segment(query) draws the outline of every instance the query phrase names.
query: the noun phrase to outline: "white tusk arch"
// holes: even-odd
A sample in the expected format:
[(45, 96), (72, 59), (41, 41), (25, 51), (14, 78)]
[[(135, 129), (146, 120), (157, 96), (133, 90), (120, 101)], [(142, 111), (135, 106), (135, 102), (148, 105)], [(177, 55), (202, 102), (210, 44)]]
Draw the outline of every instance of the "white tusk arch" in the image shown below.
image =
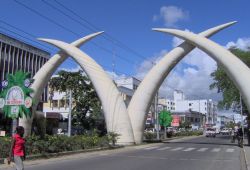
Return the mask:
[[(169, 73), (180, 60), (193, 49), (196, 47), (187, 42), (183, 42), (182, 44), (172, 50), (161, 59), (147, 74), (143, 80), (140, 84), (132, 98), (128, 107), (128, 112), (130, 117), (136, 143), (141, 143), (142, 141), (143, 133), (145, 124), (146, 114), (148, 111), (154, 96), (162, 83)], [(236, 21), (231, 22), (217, 26), (200, 33), (201, 36), (209, 37), (223, 29), (232, 25), (236, 23)]]
[(250, 89), (249, 91), (250, 83), (250, 70), (246, 64), (245, 64), (237, 57), (228, 50), (210, 40), (195, 34), (183, 31), (171, 29), (155, 29), (153, 30), (171, 34), (188, 41), (199, 48), (205, 52), (209, 55), (220, 64), (221, 64), (227, 74), (237, 87), (241, 93), (243, 97), (248, 109), (250, 110)]
[[(19, 121), (19, 125), (24, 127), (25, 131), (25, 136), (30, 134), (31, 130), (31, 126), (33, 121), (34, 116), (43, 116), (41, 115), (36, 115), (36, 111), (38, 103), (45, 87), (53, 74), (59, 66), (60, 65), (67, 59), (67, 54), (62, 51), (59, 51), (59, 52), (50, 58), (39, 70), (33, 77), (34, 81), (31, 86), (31, 87), (34, 91), (31, 95), (33, 99), (35, 102), (33, 106), (32, 107), (32, 118), (20, 118)], [(103, 31), (95, 33), (86, 36), (71, 43), (75, 46), (79, 47), (93, 38), (103, 33)]]
[(104, 112), (105, 119), (108, 131), (117, 133), (121, 135), (118, 141), (119, 144), (123, 144), (127, 145), (134, 144), (134, 137), (131, 124), (126, 108), (125, 104), (117, 88), (114, 83), (111, 79), (99, 64), (98, 64), (91, 58), (85, 53), (79, 49), (67, 43), (55, 40), (45, 39), (38, 39), (56, 46), (72, 57), (85, 71), (88, 76), (93, 84), (96, 91), (102, 104)]

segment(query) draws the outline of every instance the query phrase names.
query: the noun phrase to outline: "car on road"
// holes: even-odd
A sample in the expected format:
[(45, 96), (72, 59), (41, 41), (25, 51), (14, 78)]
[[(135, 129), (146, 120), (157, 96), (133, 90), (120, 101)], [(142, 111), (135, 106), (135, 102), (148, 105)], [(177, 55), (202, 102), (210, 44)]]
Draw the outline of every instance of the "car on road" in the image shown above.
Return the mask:
[(205, 136), (208, 137), (216, 137), (216, 130), (213, 128), (207, 128), (205, 132)]
[(219, 132), (223, 135), (230, 135), (230, 130), (228, 128), (224, 128)]

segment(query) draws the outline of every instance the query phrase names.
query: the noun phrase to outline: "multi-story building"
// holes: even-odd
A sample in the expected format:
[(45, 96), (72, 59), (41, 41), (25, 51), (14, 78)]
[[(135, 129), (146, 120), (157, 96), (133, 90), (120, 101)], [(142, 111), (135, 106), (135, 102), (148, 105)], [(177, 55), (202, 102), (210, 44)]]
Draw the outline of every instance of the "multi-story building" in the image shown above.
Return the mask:
[[(171, 112), (175, 119), (177, 119), (181, 122), (183, 123), (184, 122), (189, 122), (193, 130), (194, 129), (198, 129), (202, 127), (203, 127), (204, 118), (204, 114), (201, 113), (196, 111), (188, 110), (186, 111), (175, 111)], [(176, 127), (179, 127), (179, 123), (178, 121)], [(172, 126), (176, 126), (174, 125), (172, 124)]]
[(206, 122), (203, 122), (207, 124), (214, 125), (216, 122), (216, 116), (217, 118), (216, 111), (217, 105), (210, 99), (189, 100), (185, 99), (184, 93), (180, 90), (175, 90), (173, 94), (174, 98), (173, 100), (167, 99), (166, 100), (167, 110), (171, 111), (172, 112), (183, 112), (192, 111), (202, 113), (204, 116), (205, 114), (206, 119), (203, 120)]
[[(11, 73), (11, 74), (15, 72), (16, 71), (30, 72), (31, 73), (31, 77), (33, 77), (38, 70), (49, 60), (50, 54), (47, 52), (43, 50), (16, 39), (6, 35), (0, 33), (0, 80), (1, 82), (6, 79), (7, 74)], [(45, 88), (43, 97), (41, 98), (42, 102), (47, 100), (47, 88)]]
[[(17, 71), (29, 72), (31, 73), (31, 77), (33, 77), (38, 70), (49, 60), (50, 54), (47, 52), (43, 50), (26, 43), (16, 39), (10, 36), (0, 33), (0, 83), (7, 78), (7, 74), (12, 74), (16, 72)], [(2, 129), (8, 133), (10, 130), (10, 125), (11, 123), (9, 119), (5, 119), (2, 114), (0, 109), (0, 130)], [(42, 96), (41, 97), (41, 102), (46, 101), (47, 99), (47, 87), (46, 87)], [(39, 107), (40, 109), (41, 104), (40, 102)]]
[(47, 128), (47, 133), (52, 134), (56, 134), (58, 130), (58, 129), (62, 129), (66, 131), (67, 131), (67, 129), (68, 123), (67, 123), (69, 111), (69, 98), (66, 92), (62, 92), (54, 91), (54, 92), (50, 94), (48, 102), (43, 103), (43, 109), (44, 117), (45, 117), (47, 121), (53, 121), (53, 123), (51, 123), (50, 127)]
[(226, 125), (227, 124), (231, 122), (234, 122), (234, 119), (232, 117), (228, 117), (223, 115), (217, 115), (216, 127), (219, 129), (221, 129), (225, 127)]

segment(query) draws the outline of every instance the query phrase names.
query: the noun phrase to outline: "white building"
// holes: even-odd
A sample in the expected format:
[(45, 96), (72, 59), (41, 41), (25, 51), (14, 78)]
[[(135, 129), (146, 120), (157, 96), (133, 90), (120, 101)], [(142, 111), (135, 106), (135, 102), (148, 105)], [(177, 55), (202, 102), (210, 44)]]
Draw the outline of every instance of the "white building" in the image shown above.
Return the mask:
[(233, 118), (228, 117), (223, 115), (219, 115), (217, 116), (216, 127), (218, 127), (220, 129), (224, 128), (226, 125), (227, 124), (234, 121)]
[[(119, 91), (120, 91), (124, 101), (125, 101), (126, 106), (128, 107), (129, 103), (130, 102), (133, 95), (135, 91), (138, 87), (141, 81), (137, 79), (134, 77), (119, 77), (119, 78), (114, 80), (117, 86)], [(155, 101), (154, 99), (150, 108), (146, 121), (146, 126), (151, 126), (155, 124), (155, 118), (156, 120), (155, 113), (155, 109), (154, 105)], [(162, 103), (158, 105), (160, 105), (160, 108), (164, 108), (166, 107), (164, 103)]]
[(180, 90), (175, 90), (173, 94), (174, 98), (174, 100), (172, 100), (166, 99), (167, 110), (169, 110), (172, 112), (178, 112), (193, 111), (201, 113), (205, 115), (206, 115), (206, 124), (215, 124), (216, 122), (216, 116), (217, 118), (216, 111), (217, 105), (210, 99), (189, 100), (185, 99), (185, 97), (184, 93)]

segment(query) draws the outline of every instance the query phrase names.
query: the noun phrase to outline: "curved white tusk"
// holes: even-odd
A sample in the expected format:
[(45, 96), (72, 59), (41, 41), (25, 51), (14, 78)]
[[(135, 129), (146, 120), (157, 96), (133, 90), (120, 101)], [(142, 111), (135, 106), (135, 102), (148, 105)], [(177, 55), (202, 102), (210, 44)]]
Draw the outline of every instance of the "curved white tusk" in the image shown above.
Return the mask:
[(241, 93), (248, 108), (249, 110), (250, 108), (250, 89), (249, 91), (250, 83), (250, 70), (246, 64), (245, 64), (237, 57), (228, 50), (224, 48), (216, 43), (208, 39), (195, 34), (183, 31), (171, 29), (155, 29), (155, 31), (158, 31), (171, 34), (188, 41), (199, 48), (205, 52), (215, 60), (222, 66), (229, 77), (234, 83), (237, 87)]
[[(142, 141), (143, 133), (145, 124), (146, 114), (147, 113), (154, 97), (157, 91), (169, 73), (181, 59), (193, 49), (196, 47), (187, 42), (183, 42), (182, 44), (172, 50), (161, 59), (147, 74), (143, 80), (140, 84), (133, 96), (128, 107), (128, 111), (131, 121), (136, 143), (141, 143)], [(200, 33), (200, 35), (208, 37), (211, 36), (219, 31), (236, 23), (236, 21), (235, 21), (217, 26)]]
[(126, 106), (117, 88), (114, 83), (111, 79), (99, 64), (98, 64), (91, 58), (88, 55), (72, 45), (60, 41), (47, 39), (38, 39), (56, 46), (72, 57), (79, 65), (83, 68), (90, 79), (98, 95), (103, 107), (107, 128), (108, 131), (117, 133), (121, 135), (117, 142), (120, 144), (134, 144), (134, 137), (130, 120), (126, 108)]
[[(31, 85), (32, 90), (33, 88), (33, 92), (31, 95), (34, 101), (34, 103), (32, 107), (32, 118), (20, 118), (19, 121), (19, 125), (24, 127), (25, 129), (25, 135), (29, 135), (31, 131), (31, 126), (33, 119), (33, 117), (38, 116), (44, 116), (42, 115), (36, 115), (37, 113), (36, 111), (38, 103), (45, 87), (53, 74), (59, 66), (60, 65), (67, 59), (67, 54), (66, 54), (59, 50), (58, 54), (56, 54), (49, 59), (39, 70), (33, 77), (34, 81)], [(103, 31), (95, 33), (86, 36), (73, 42), (72, 45), (79, 47), (93, 38), (103, 33)]]

